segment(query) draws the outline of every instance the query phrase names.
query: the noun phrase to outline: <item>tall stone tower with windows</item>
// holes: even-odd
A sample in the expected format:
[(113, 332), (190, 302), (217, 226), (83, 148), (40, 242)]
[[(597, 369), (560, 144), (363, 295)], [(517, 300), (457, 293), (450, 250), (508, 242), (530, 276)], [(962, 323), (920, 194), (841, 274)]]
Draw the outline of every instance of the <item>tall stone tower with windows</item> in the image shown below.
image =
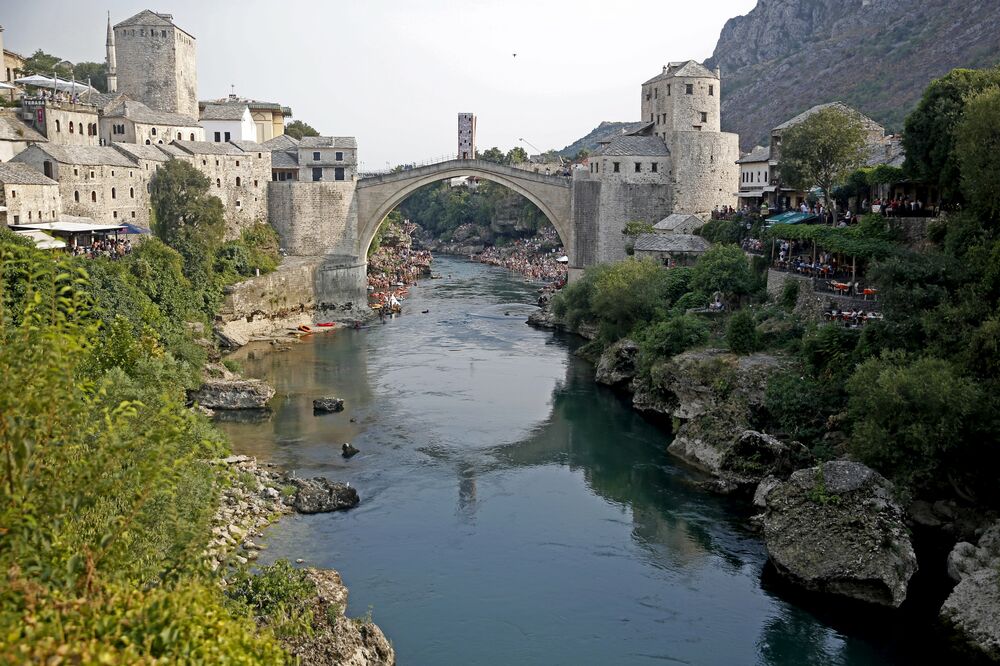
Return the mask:
[(673, 212), (705, 214), (718, 205), (736, 205), (735, 193), (739, 180), (739, 168), (735, 161), (740, 158), (738, 134), (720, 132), (721, 71), (712, 71), (694, 61), (668, 63), (660, 73), (641, 85), (641, 121), (647, 124), (648, 133), (661, 138), (670, 152), (672, 165), (671, 173)]
[(199, 112), (197, 92), (196, 41), (194, 37), (174, 24), (171, 15), (145, 10), (115, 25), (109, 39), (109, 68), (113, 60), (116, 65), (117, 90), (157, 110), (177, 113), (197, 119)]
[(476, 129), (476, 116), (472, 113), (458, 113), (458, 150), (457, 155), (458, 159), (475, 159), (476, 155), (475, 139)]

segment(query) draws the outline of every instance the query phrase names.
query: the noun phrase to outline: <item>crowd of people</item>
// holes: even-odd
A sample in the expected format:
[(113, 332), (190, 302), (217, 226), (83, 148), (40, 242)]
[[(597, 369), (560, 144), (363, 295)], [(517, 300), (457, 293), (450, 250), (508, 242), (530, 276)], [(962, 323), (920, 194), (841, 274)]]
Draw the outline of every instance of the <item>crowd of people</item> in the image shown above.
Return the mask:
[(70, 249), (73, 256), (84, 256), (88, 258), (92, 258), (103, 257), (111, 259), (117, 259), (125, 257), (132, 252), (132, 244), (129, 239), (121, 240), (108, 238), (94, 240), (91, 245), (86, 247), (78, 245), (74, 245)]
[(407, 221), (400, 225), (394, 225), (383, 233), (380, 247), (368, 257), (368, 290), (372, 305), (393, 310), (399, 308), (401, 299), (408, 295), (408, 287), (415, 283), (421, 275), (430, 275), (432, 258), (429, 251), (412, 249), (412, 235), (417, 226)]
[[(929, 214), (934, 211), (927, 211), (923, 202), (918, 198), (911, 199), (908, 195), (904, 196), (900, 195), (893, 198), (877, 199), (871, 204), (871, 209), (873, 213), (878, 213), (884, 216), (891, 217), (904, 217), (923, 216)], [(868, 203), (866, 199), (862, 204), (862, 210), (868, 210)]]
[(537, 235), (526, 239), (518, 239), (509, 245), (488, 247), (477, 256), (478, 261), (490, 265), (502, 267), (521, 274), (530, 279), (548, 282), (565, 282), (567, 273), (567, 261), (558, 261), (565, 256), (555, 228), (544, 228)]

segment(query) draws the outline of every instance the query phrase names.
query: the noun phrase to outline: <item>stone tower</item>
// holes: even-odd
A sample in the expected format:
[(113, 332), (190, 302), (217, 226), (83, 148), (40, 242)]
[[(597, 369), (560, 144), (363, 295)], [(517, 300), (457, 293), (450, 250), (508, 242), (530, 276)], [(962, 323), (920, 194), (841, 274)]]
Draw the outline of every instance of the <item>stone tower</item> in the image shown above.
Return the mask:
[(113, 31), (117, 69), (117, 90), (157, 110), (177, 113), (198, 119), (196, 57), (196, 39), (174, 24), (171, 15), (145, 10), (115, 25)]
[(458, 159), (475, 159), (476, 155), (475, 139), (476, 129), (476, 118), (474, 114), (470, 113), (458, 113), (458, 150), (457, 155)]
[(661, 73), (641, 85), (641, 121), (646, 123), (650, 133), (662, 139), (670, 152), (672, 164), (673, 212), (705, 215), (716, 206), (735, 205), (739, 178), (739, 168), (735, 161), (740, 158), (737, 134), (720, 132), (721, 71), (712, 71), (694, 61), (669, 63)]
[(117, 62), (116, 57), (114, 32), (112, 28), (110, 16), (110, 10), (108, 13), (107, 30), (106, 49), (107, 91), (110, 93), (117, 91)]

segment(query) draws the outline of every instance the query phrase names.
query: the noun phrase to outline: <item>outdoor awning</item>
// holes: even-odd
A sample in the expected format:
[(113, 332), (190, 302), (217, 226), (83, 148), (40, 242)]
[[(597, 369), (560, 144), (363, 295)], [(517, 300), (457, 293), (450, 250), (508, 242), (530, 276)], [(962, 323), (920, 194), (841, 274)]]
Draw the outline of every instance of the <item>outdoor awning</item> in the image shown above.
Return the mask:
[(145, 229), (129, 223), (124, 223), (126, 224), (121, 225), (123, 233), (128, 234), (149, 234), (151, 230)]
[(556, 259), (557, 262), (562, 263), (566, 263), (570, 262), (568, 256), (564, 255)]
[(819, 220), (816, 215), (794, 211), (790, 211), (768, 218), (766, 223), (769, 225), (781, 223), (784, 224), (801, 224)]
[(84, 83), (62, 79), (58, 77), (51, 76), (35, 75), (15, 79), (15, 83), (43, 88), (54, 89), (61, 92), (72, 93), (77, 93), (96, 92), (94, 89)]
[(36, 230), (17, 230), (13, 233), (27, 237), (34, 241), (37, 249), (60, 249), (66, 247), (66, 242), (56, 239), (42, 231)]
[(122, 225), (105, 225), (101, 224), (69, 221), (61, 221), (43, 223), (10, 225), (15, 229), (35, 230), (66, 233), (80, 233), (110, 231), (122, 231)]
[(0, 82), (0, 89), (13, 90), (17, 87), (4, 82)]

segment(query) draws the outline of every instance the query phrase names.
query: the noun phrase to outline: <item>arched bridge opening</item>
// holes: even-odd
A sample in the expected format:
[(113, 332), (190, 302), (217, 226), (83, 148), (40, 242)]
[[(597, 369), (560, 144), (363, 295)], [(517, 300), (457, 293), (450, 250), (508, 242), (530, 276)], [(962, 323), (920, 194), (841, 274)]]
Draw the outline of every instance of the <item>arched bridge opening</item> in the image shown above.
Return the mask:
[(575, 238), (571, 212), (572, 183), (569, 178), (545, 175), (481, 160), (452, 160), (388, 174), (363, 178), (357, 181), (358, 226), (359, 256), (365, 257), (378, 229), (387, 215), (421, 187), (452, 178), (473, 176), (499, 184), (519, 194), (535, 205), (555, 228), (571, 261), (575, 256)]

